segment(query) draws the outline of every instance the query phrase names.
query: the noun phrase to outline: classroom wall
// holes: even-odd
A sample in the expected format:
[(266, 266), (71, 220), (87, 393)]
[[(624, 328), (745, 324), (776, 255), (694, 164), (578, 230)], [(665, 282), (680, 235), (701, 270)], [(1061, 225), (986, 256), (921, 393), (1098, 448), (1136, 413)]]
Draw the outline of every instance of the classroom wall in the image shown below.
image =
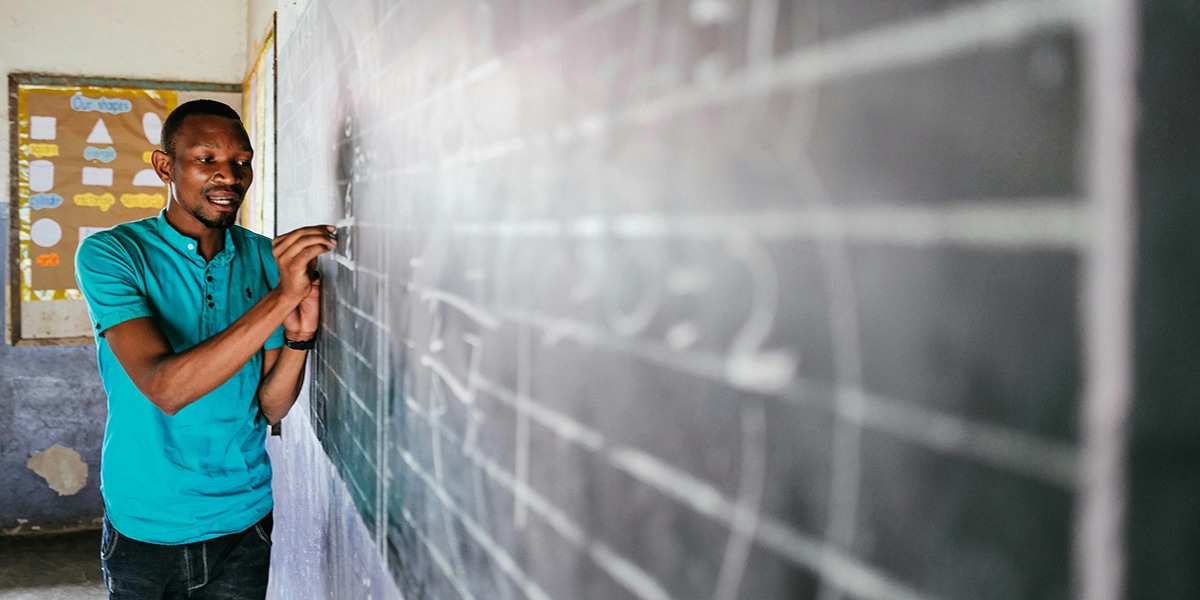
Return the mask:
[[(175, 3), (170, 5), (146, 0), (119, 0), (111, 2), (77, 2), (50, 0), (37, 2), (6, 1), (0, 4), (0, 74), (27, 72), (85, 76), (224, 82), (240, 82), (245, 74), (248, 6), (245, 0)], [(94, 347), (16, 348), (0, 342), (0, 534), (97, 525), (101, 510), (97, 473), (105, 413), (105, 398), (96, 370)], [(0, 169), (0, 253), (7, 273), (9, 241), (9, 169)], [(62, 458), (47, 463), (48, 480), (26, 465), (32, 456), (57, 446), (63, 447), (46, 456)], [(10, 157), (6, 127), (5, 143), (0, 146), (0, 163), (7, 165)], [(86, 485), (74, 490), (81, 476)], [(0, 313), (8, 299), (0, 297)], [(8, 116), (7, 100), (2, 108)]]
[[(1194, 249), (1185, 175), (1156, 165), (1193, 156), (1181, 107), (1194, 106), (1188, 26), (1178, 1), (898, 3), (802, 2), (387, 3), (313, 1), (280, 5), (279, 165), (281, 230), (317, 221), (339, 224), (340, 249), (322, 260), (324, 321), (308, 390), (270, 446), (276, 465), (277, 536), (274, 597), (430, 597), (1060, 598), (1183, 597), (1200, 588), (1192, 575), (1195, 479), (1178, 477), (1192, 446), (1168, 419), (1187, 397), (1195, 328), (1162, 290), (1194, 294), (1196, 277), (1160, 267), (1172, 251)], [(1169, 114), (1149, 133), (1135, 129), (1138, 102), (1165, 89), (1186, 100), (1147, 102)], [(738, 317), (758, 312), (750, 341), (737, 339)], [(1171, 236), (1135, 245), (1135, 234), (1168, 226)], [(1147, 48), (1177, 76), (1138, 63)], [(1133, 381), (1136, 347), (1139, 373), (1165, 374), (1167, 382)], [(1165, 541), (1179, 552), (1163, 559), (1151, 550)], [(1135, 230), (1139, 209), (1157, 213)], [(1158, 38), (1137, 39), (1143, 21)]]

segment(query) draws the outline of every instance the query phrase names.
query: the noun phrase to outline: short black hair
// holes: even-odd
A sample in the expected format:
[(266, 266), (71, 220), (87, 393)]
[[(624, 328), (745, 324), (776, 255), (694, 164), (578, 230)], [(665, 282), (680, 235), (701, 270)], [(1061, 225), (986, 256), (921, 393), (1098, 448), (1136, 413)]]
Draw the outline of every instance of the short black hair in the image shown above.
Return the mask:
[(241, 117), (235, 110), (225, 103), (209, 99), (200, 99), (187, 102), (174, 109), (167, 117), (162, 126), (161, 139), (161, 150), (169, 156), (174, 156), (175, 146), (174, 139), (183, 122), (188, 116), (197, 115), (210, 115), (230, 118), (241, 124)]

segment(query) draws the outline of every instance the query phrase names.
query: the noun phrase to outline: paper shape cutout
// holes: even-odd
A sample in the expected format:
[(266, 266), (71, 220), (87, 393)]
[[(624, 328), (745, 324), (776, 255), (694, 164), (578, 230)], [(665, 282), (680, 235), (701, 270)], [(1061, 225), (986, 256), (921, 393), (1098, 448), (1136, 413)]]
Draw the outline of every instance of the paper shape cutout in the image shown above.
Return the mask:
[(61, 261), (57, 252), (50, 252), (52, 253), (40, 254), (35, 259), (35, 263), (39, 266), (48, 267), (59, 266)]
[(86, 142), (90, 144), (113, 144), (113, 141), (105, 124), (103, 119), (98, 119), (87, 139)]
[(144, 133), (148, 141), (153, 145), (159, 145), (161, 141), (161, 136), (162, 120), (156, 113), (148, 112), (143, 115), (142, 124)]
[(59, 155), (59, 147), (57, 144), (49, 143), (30, 143), (28, 146), (28, 152), (30, 156), (37, 158), (55, 157)]
[(76, 92), (71, 98), (70, 103), (72, 110), (83, 112), (91, 111), (106, 112), (115, 115), (131, 111), (132, 109), (132, 103), (128, 100), (120, 98), (113, 98), (111, 99), (106, 97), (92, 98), (85, 96), (80, 92)]
[(49, 248), (55, 245), (61, 240), (62, 234), (62, 228), (54, 219), (44, 218), (36, 221), (32, 224), (30, 232), (31, 238), (34, 243), (40, 246)]
[(89, 160), (98, 161), (106, 163), (112, 162), (116, 158), (117, 154), (114, 147), (103, 148), (103, 149), (89, 146), (85, 148), (84, 155), (84, 159)]
[(35, 210), (48, 209), (56, 208), (62, 205), (64, 201), (63, 197), (56, 193), (48, 194), (44, 193), (30, 195), (28, 202), (29, 206)]
[(56, 117), (40, 116), (31, 116), (30, 119), (29, 131), (30, 139), (37, 140), (56, 140)]
[(83, 167), (82, 172), (82, 185), (105, 186), (112, 186), (113, 178), (113, 169), (109, 168)]
[(107, 212), (112, 205), (116, 202), (116, 197), (110, 192), (106, 192), (102, 194), (89, 193), (76, 194), (73, 199), (75, 205), (87, 207), (97, 207), (103, 212)]
[(165, 184), (161, 180), (153, 169), (143, 169), (136, 174), (133, 179), (132, 185), (136, 186), (155, 187), (165, 187)]
[(46, 160), (34, 160), (29, 162), (29, 189), (34, 192), (44, 192), (50, 190), (54, 184), (54, 172), (55, 168), (53, 162)]
[(80, 226), (78, 229), (78, 244), (82, 243), (84, 239), (95, 233), (109, 229), (109, 227), (100, 227)]
[(144, 193), (132, 194), (127, 193), (121, 195), (120, 200), (121, 204), (127, 208), (136, 208), (145, 209), (149, 208), (158, 209), (165, 207), (166, 203), (165, 197), (161, 194), (148, 194)]

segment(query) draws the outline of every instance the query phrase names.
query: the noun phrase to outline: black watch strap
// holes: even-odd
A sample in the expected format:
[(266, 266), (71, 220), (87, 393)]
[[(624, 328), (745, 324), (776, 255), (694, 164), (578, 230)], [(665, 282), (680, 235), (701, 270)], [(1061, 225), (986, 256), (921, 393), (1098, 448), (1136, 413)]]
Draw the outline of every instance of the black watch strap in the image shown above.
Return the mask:
[(294, 350), (310, 350), (314, 348), (315, 344), (315, 335), (314, 338), (304, 341), (296, 341), (285, 338), (284, 341), (285, 346)]

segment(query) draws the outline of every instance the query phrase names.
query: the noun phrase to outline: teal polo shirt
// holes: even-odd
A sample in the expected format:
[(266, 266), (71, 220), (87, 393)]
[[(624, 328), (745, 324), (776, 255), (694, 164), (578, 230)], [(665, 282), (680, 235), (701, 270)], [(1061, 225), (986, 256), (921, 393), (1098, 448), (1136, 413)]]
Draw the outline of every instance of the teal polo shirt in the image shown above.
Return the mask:
[[(248, 529), (272, 509), (270, 462), (265, 450), (266, 422), (260, 415), (256, 393), (262, 375), (262, 351), (225, 383), (170, 417), (150, 402), (135, 386), (107, 344), (104, 332), (116, 324), (139, 317), (152, 317), (177, 352), (182, 352), (225, 329), (279, 282), (270, 239), (236, 226), (227, 230), (224, 249), (209, 262), (198, 253), (198, 242), (181, 234), (167, 222), (164, 210), (159, 216), (128, 223), (88, 236), (76, 254), (76, 277), (87, 303), (96, 339), (99, 370), (108, 398), (108, 414), (102, 450), (101, 489), (109, 521), (121, 534), (147, 543), (186, 544)], [(281, 347), (284, 333), (280, 327), (263, 346), (269, 349)]]

